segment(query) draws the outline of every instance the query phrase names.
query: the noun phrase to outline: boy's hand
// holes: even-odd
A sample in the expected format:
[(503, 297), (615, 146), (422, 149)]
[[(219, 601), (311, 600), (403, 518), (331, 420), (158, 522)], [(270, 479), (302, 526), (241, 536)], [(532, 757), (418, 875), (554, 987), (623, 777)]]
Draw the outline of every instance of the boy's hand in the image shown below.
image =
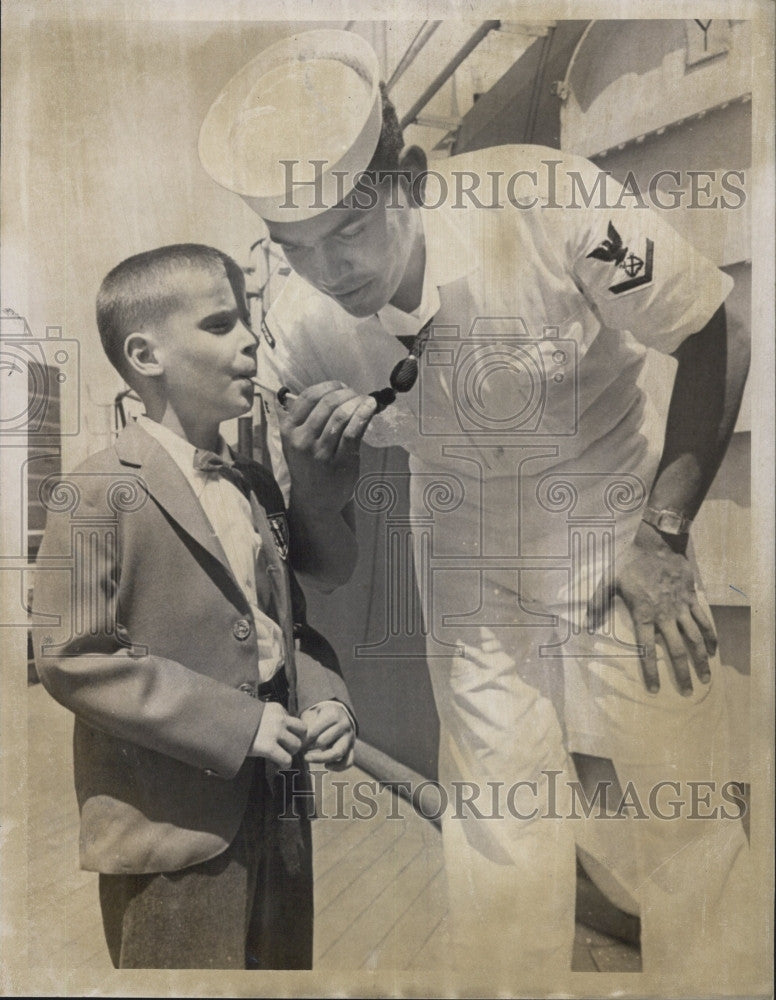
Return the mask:
[(307, 763), (325, 763), (328, 770), (342, 770), (352, 765), (354, 755), (355, 731), (351, 717), (343, 705), (333, 701), (327, 701), (307, 709), (300, 714), (307, 728), (306, 750), (304, 756)]
[(306, 734), (306, 726), (301, 720), (291, 715), (278, 702), (266, 702), (258, 729), (248, 756), (267, 758), (281, 768), (286, 768), (291, 765), (293, 755), (299, 751)]

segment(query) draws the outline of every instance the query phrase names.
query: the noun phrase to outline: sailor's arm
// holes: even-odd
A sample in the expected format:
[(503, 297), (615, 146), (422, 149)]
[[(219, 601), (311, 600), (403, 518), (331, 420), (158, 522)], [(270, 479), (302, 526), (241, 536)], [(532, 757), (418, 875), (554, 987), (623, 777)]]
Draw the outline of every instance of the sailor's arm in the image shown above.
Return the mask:
[[(702, 330), (686, 339), (674, 353), (678, 366), (671, 399), (663, 452), (655, 480), (647, 502), (647, 519), (641, 524), (630, 549), (617, 566), (612, 589), (623, 597), (633, 619), (637, 642), (642, 648), (642, 665), (646, 686), (653, 691), (660, 689), (654, 636), (661, 633), (681, 692), (692, 693), (691, 662), (699, 679), (706, 684), (710, 680), (709, 658), (716, 650), (716, 637), (711, 619), (697, 594), (694, 570), (686, 555), (689, 536), (689, 523), (698, 511), (719, 468), (733, 432), (749, 366), (749, 340), (726, 322), (725, 308), (721, 305)], [(597, 627), (611, 595), (599, 590), (590, 608), (590, 624)]]

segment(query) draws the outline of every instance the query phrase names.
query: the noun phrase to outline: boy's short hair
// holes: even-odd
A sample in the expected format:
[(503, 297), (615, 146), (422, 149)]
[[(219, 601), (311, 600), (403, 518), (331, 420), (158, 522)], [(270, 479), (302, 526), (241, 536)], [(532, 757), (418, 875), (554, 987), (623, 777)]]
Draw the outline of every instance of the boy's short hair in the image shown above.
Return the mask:
[(132, 385), (132, 373), (124, 353), (124, 343), (131, 333), (141, 331), (162, 320), (181, 305), (186, 293), (175, 280), (183, 270), (195, 268), (216, 272), (223, 270), (232, 287), (243, 322), (250, 326), (250, 318), (245, 297), (245, 279), (243, 271), (235, 261), (222, 251), (201, 244), (176, 244), (153, 249), (127, 258), (111, 270), (102, 281), (97, 297), (96, 320), (103, 348), (110, 362), (127, 382)]

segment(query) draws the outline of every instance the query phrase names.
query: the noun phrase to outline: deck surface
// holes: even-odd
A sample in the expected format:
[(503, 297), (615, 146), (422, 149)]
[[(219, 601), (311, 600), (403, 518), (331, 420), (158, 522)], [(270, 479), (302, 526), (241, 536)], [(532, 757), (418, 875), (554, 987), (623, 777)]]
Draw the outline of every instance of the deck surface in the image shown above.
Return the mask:
[[(408, 803), (394, 799), (386, 789), (366, 787), (366, 797), (377, 805), (375, 817), (354, 821), (336, 817), (371, 809), (352, 800), (352, 787), (357, 780), (372, 781), (369, 774), (354, 769), (324, 777), (320, 802), (321, 817), (313, 823), (316, 908), (314, 961), (316, 969), (426, 969), (446, 966), (446, 899), (440, 835), (436, 827), (413, 812)], [(56, 970), (63, 992), (69, 982), (92, 982), (96, 994), (112, 970), (103, 937), (97, 897), (97, 875), (79, 870), (77, 854), (78, 815), (72, 785), (71, 716), (54, 702), (39, 685), (29, 686), (29, 824), (28, 879), (29, 967)], [(578, 924), (573, 964), (576, 971), (638, 971), (639, 950)], [(387, 817), (399, 814), (401, 822)]]

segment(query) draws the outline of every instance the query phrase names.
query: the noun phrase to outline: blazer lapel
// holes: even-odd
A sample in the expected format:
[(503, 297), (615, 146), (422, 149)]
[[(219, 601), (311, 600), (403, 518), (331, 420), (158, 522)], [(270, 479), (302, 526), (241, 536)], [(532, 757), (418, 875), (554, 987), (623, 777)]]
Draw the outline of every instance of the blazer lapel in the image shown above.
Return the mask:
[(214, 558), (221, 563), (233, 580), (232, 571), (225, 553), (190, 485), (174, 461), (157, 441), (133, 422), (124, 430), (115, 443), (115, 448), (120, 460), (123, 464), (137, 467), (149, 493), (171, 518)]

